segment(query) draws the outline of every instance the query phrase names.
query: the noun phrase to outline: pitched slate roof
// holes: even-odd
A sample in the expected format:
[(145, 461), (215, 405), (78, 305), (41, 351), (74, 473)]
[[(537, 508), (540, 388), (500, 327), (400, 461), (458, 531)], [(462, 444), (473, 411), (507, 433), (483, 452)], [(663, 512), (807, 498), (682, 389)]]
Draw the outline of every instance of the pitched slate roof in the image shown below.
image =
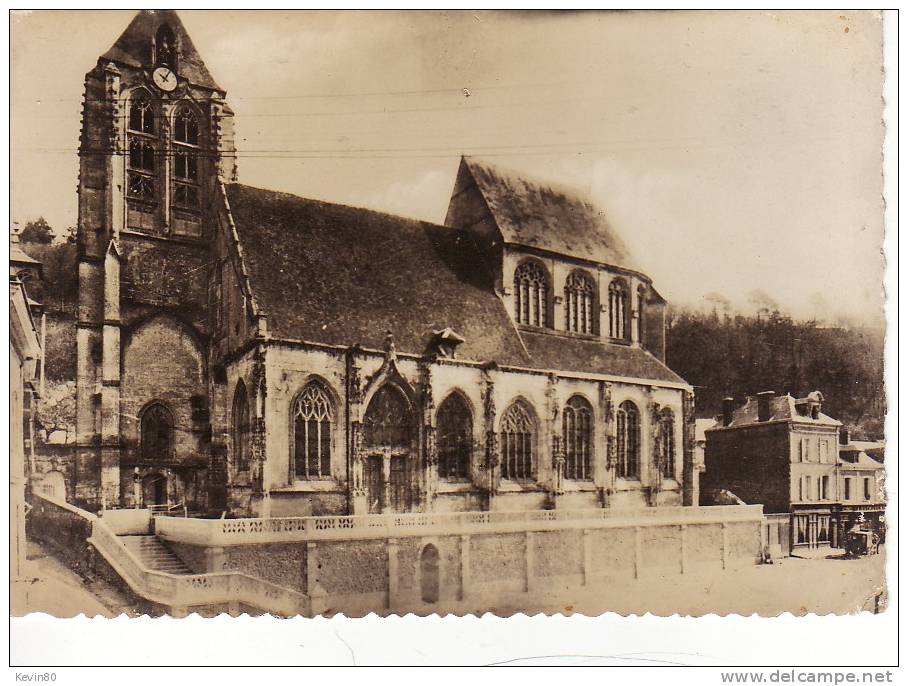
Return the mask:
[(180, 49), (179, 53), (178, 74), (196, 85), (214, 90), (222, 91), (209, 72), (176, 12), (172, 10), (141, 10), (135, 17), (111, 48), (103, 55), (101, 59), (134, 67), (150, 66), (152, 57), (151, 52), (152, 41), (161, 24), (168, 23), (173, 31)]
[(330, 344), (382, 348), (387, 331), (392, 331), (398, 351), (423, 354), (436, 330), (451, 327), (466, 339), (457, 351), (460, 357), (477, 360), (495, 360), (503, 364), (524, 364), (528, 361), (508, 316), (480, 262), (469, 235), (450, 228), (366, 210), (322, 202), (236, 184), (225, 187), (249, 274), (253, 293), (267, 316), (269, 331), (277, 338), (299, 339)]
[[(807, 415), (799, 413), (796, 407), (796, 399), (787, 393), (786, 395), (776, 396), (770, 400), (770, 414), (769, 421), (791, 420), (803, 423), (825, 426), (838, 427), (842, 423), (822, 413), (815, 419)], [(754, 397), (748, 397), (744, 405), (736, 408), (733, 414), (732, 421), (729, 425), (723, 426), (720, 421), (714, 428), (716, 430), (754, 424), (766, 423), (758, 421), (758, 399)]]
[(884, 465), (879, 461), (871, 457), (864, 451), (853, 445), (841, 446), (839, 452), (839, 463), (845, 468), (856, 468), (874, 470), (878, 470), (885, 469)]
[(684, 383), (679, 377), (643, 349), (549, 334), (517, 331), (482, 264), (475, 244), (467, 233), (452, 228), (341, 205), (333, 204), (238, 184), (224, 186), (254, 296), (266, 316), (272, 337), (346, 346), (357, 343), (367, 348), (382, 349), (387, 331), (392, 331), (397, 351), (423, 355), (438, 330), (450, 327), (466, 340), (457, 349), (458, 358), (477, 361), (495, 361), (500, 365), (614, 375)]
[(546, 369), (563, 369), (685, 384), (684, 380), (653, 356), (641, 348), (552, 334), (521, 331), (520, 335), (531, 357), (532, 367)]
[(624, 243), (610, 225), (603, 212), (573, 190), (553, 184), (544, 184), (527, 180), (516, 174), (473, 157), (463, 157), (462, 164), (471, 175), (484, 199), (506, 243), (543, 249), (600, 263), (639, 271)]

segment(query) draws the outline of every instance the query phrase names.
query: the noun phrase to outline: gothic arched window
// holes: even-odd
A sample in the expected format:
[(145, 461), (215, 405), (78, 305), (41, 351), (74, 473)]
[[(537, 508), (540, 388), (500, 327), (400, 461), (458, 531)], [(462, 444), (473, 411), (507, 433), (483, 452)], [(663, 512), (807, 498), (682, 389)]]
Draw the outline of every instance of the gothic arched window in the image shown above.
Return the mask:
[(528, 261), (523, 263), (516, 269), (514, 278), (515, 310), (518, 323), (539, 326), (546, 326), (546, 315), (549, 290), (547, 273), (543, 266), (534, 261)]
[(609, 286), (609, 305), (608, 309), (609, 319), (609, 336), (618, 339), (627, 339), (629, 336), (628, 325), (628, 293), (627, 288), (623, 280), (619, 279), (614, 279)]
[(592, 480), (592, 408), (588, 401), (579, 396), (573, 396), (568, 402), (563, 411), (563, 434), (565, 458), (565, 478), (575, 480)]
[(659, 459), (662, 472), (668, 478), (675, 478), (675, 434), (674, 415), (671, 410), (667, 409), (662, 412), (660, 419), (659, 432)]
[(638, 409), (631, 401), (625, 401), (618, 407), (616, 420), (617, 436), (617, 475), (622, 478), (631, 479), (640, 479), (640, 421)]
[(500, 435), (502, 456), (501, 465), (501, 477), (507, 479), (533, 479), (535, 475), (536, 421), (530, 407), (520, 400), (513, 402), (501, 419)]
[(237, 385), (234, 396), (232, 411), (232, 439), (234, 454), (234, 465), (237, 472), (248, 472), (250, 455), (250, 411), (247, 391), (244, 383), (241, 379)]
[(472, 448), (472, 415), (463, 398), (458, 393), (452, 393), (440, 405), (437, 416), (438, 473), (440, 478), (455, 479), (464, 479), (469, 477)]
[(158, 28), (155, 37), (155, 63), (159, 65), (165, 65), (175, 70), (177, 68), (176, 59), (177, 50), (176, 47), (176, 39), (173, 31), (169, 25), (165, 23)]
[(173, 132), (173, 202), (175, 206), (190, 209), (198, 209), (199, 203), (199, 126), (197, 116), (189, 106), (184, 105), (176, 110), (174, 115)]
[(595, 332), (594, 326), (595, 284), (587, 275), (579, 271), (570, 273), (565, 286), (565, 300), (566, 330), (581, 333), (591, 334)]
[(374, 446), (386, 446), (409, 447), (411, 442), (412, 428), (412, 421), (409, 403), (402, 390), (394, 384), (385, 384), (375, 394), (370, 402), (364, 418), (364, 438), (367, 445)]
[(637, 290), (637, 317), (638, 341), (642, 344), (644, 340), (645, 332), (645, 306), (647, 294), (646, 286), (641, 284)]
[(140, 453), (143, 461), (167, 461), (173, 458), (174, 434), (174, 426), (173, 417), (169, 409), (160, 403), (153, 403), (144, 410), (140, 419)]
[(129, 196), (135, 199), (153, 202), (155, 194), (156, 160), (156, 126), (153, 105), (145, 95), (138, 95), (130, 101), (128, 125), (128, 168), (127, 191)]
[(332, 426), (334, 419), (333, 403), (327, 390), (321, 382), (313, 380), (307, 384), (294, 401), (292, 410), (294, 435), (293, 448), (294, 475), (298, 479), (310, 479), (329, 478), (331, 474), (331, 448)]

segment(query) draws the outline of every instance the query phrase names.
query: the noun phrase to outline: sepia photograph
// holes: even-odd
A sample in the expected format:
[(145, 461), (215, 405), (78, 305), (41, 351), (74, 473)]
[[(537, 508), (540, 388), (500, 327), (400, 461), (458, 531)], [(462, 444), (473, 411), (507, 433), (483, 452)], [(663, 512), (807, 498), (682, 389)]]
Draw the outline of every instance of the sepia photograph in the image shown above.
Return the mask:
[(14, 10), (10, 12), (10, 517), (11, 616), (179, 618), (483, 615), (852, 615), (887, 611), (887, 454), (884, 366), (883, 15), (875, 11), (156, 11)]

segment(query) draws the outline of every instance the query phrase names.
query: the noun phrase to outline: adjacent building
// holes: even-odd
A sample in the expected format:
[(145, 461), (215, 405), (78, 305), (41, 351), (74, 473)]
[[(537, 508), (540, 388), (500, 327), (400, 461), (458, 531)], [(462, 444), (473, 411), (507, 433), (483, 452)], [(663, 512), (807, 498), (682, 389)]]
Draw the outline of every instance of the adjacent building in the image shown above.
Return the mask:
[[(876, 522), (886, 506), (882, 483), (883, 465), (849, 442), (848, 433), (840, 422), (822, 412), (823, 394), (815, 390), (802, 399), (767, 391), (747, 398), (742, 406), (729, 397), (724, 402), (723, 413), (714, 427), (706, 430), (705, 465), (701, 503), (711, 502), (720, 491), (729, 491), (747, 504), (762, 504), (773, 522), (776, 514), (786, 513), (785, 526), (777, 530), (790, 537), (789, 547), (841, 546), (842, 534), (860, 512), (870, 513)], [(788, 550), (783, 540), (781, 549)]]
[(840, 535), (848, 531), (862, 515), (868, 527), (869, 526), (880, 535), (881, 539), (885, 539), (885, 514), (886, 504), (885, 481), (885, 468), (882, 462), (884, 442), (851, 441), (847, 431), (843, 431), (841, 435), (842, 439), (839, 447), (838, 470), (839, 496), (836, 507), (837, 521)]
[(40, 264), (22, 251), (14, 233), (10, 249), (10, 298), (9, 302), (10, 334), (9, 340), (10, 362), (10, 515), (11, 528), (10, 549), (11, 573), (13, 580), (21, 577), (20, 565), (26, 559), (25, 516), (26, 501), (25, 497), (33, 439), (35, 395), (37, 390), (36, 373), (41, 356), (40, 341), (32, 312), (33, 304), (28, 297), (25, 284), (40, 270)]

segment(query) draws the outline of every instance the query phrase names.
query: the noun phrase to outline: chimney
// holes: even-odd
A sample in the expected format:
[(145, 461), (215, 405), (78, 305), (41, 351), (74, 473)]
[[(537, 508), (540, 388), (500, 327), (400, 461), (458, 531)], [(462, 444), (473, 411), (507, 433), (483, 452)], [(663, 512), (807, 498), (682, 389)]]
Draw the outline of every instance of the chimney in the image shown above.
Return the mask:
[(722, 406), (722, 418), (723, 426), (728, 426), (732, 423), (735, 406), (735, 398), (727, 397), (723, 399)]
[(850, 432), (846, 427), (841, 427), (839, 431), (839, 441), (840, 445), (845, 446), (850, 445)]
[(775, 395), (774, 391), (766, 391), (757, 393), (758, 409), (758, 422), (765, 422), (769, 420), (771, 416), (771, 401)]

